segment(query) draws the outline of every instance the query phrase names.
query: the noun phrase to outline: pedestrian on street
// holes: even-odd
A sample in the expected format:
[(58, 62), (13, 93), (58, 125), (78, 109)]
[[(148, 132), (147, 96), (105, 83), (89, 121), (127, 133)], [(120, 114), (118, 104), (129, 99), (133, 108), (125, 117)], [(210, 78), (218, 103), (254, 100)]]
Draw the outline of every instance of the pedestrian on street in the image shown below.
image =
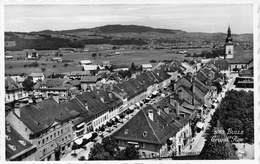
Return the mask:
[(190, 145), (190, 149), (192, 149), (192, 145)]

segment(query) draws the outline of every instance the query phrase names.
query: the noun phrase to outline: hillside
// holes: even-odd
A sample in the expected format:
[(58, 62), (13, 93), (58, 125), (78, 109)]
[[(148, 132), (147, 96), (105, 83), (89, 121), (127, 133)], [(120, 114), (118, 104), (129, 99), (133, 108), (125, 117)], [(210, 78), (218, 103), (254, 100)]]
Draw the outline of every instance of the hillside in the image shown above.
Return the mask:
[[(10, 45), (5, 47), (8, 51), (20, 50), (29, 48), (41, 50), (48, 49), (57, 49), (61, 47), (84, 48), (84, 45), (93, 44), (101, 44), (124, 45), (134, 45), (141, 46), (146, 45), (152, 48), (160, 46), (159, 47), (167, 45), (175, 46), (181, 46), (200, 47), (208, 45), (210, 47), (215, 44), (223, 44), (226, 37), (226, 33), (210, 33), (188, 32), (180, 30), (166, 29), (161, 29), (144, 26), (130, 25), (108, 25), (104, 26), (86, 29), (86, 28), (68, 30), (54, 31), (50, 30), (36, 31), (28, 33), (14, 32), (5, 32), (5, 41), (13, 41), (15, 42), (14, 46)], [(232, 34), (233, 39), (235, 43), (242, 43), (240, 42), (253, 43), (253, 34)]]

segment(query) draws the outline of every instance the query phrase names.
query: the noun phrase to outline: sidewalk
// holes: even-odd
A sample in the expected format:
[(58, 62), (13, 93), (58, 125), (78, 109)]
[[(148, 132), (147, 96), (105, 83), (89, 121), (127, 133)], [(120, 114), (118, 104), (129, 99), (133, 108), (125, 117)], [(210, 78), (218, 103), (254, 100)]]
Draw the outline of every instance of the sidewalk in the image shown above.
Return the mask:
[[(88, 159), (88, 156), (90, 152), (91, 147), (93, 147), (94, 143), (95, 142), (88, 142), (90, 143), (86, 144), (86, 150), (81, 148), (82, 149), (77, 149), (76, 152), (77, 156), (75, 157), (71, 155), (75, 151), (72, 151), (65, 156), (63, 157), (61, 157), (60, 161), (78, 161), (78, 158), (82, 156), (85, 156), (86, 159)], [(117, 127), (112, 126), (110, 129), (112, 130), (111, 132), (107, 132), (108, 129), (106, 129), (103, 133), (104, 138), (109, 136), (115, 133), (116, 132), (125, 124), (135, 115), (141, 110), (144, 106), (139, 109), (135, 109), (134, 112), (128, 115), (127, 114), (123, 120), (123, 123), (117, 123)], [(100, 143), (102, 142), (102, 138), (98, 136), (97, 138), (97, 142)]]
[(211, 115), (213, 115), (216, 109), (220, 103), (222, 99), (223, 98), (225, 97), (225, 93), (232, 87), (235, 80), (235, 77), (234, 77), (230, 79), (229, 79), (227, 84), (226, 89), (223, 89), (223, 92), (219, 93), (219, 96), (218, 94), (217, 99), (219, 102), (216, 106), (215, 104), (215, 108), (210, 110), (206, 119), (205, 118), (204, 127), (204, 131), (199, 132), (201, 133), (196, 133), (196, 136), (191, 139), (195, 141), (189, 144), (193, 146), (192, 147), (191, 150), (189, 145), (185, 147), (183, 150), (184, 153), (194, 153), (202, 151), (203, 148), (205, 143), (205, 138), (203, 136), (205, 132), (209, 125), (209, 123), (211, 119)]

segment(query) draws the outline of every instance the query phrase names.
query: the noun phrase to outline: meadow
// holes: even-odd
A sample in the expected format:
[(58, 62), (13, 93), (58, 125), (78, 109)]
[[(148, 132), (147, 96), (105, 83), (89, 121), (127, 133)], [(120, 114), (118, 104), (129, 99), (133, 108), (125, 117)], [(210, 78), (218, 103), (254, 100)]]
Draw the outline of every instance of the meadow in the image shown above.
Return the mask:
[[(58, 52), (51, 50), (47, 50), (43, 51), (36, 51), (41, 55), (45, 55), (41, 59), (36, 61), (39, 63), (39, 67), (24, 67), (24, 65), (31, 64), (35, 60), (17, 60), (18, 57), (26, 58), (26, 51), (20, 51), (10, 52), (7, 54), (13, 56), (13, 60), (5, 60), (5, 74), (18, 74), (36, 72), (42, 72), (41, 68), (47, 68), (44, 72), (47, 76), (53, 73), (58, 73), (76, 71), (82, 70), (82, 67), (78, 65), (79, 61), (84, 60), (92, 60), (94, 64), (101, 64), (102, 61), (110, 61), (111, 64), (126, 64), (130, 66), (132, 62), (133, 63), (138, 66), (149, 63), (152, 60), (156, 60), (156, 63), (151, 63), (152, 65), (156, 65), (159, 61), (168, 60), (184, 60), (185, 58), (183, 54), (177, 54), (178, 50), (116, 50), (116, 52), (122, 52), (123, 55), (110, 56), (104, 57), (112, 51), (83, 52), (71, 53), (63, 53), (62, 60), (73, 60), (74, 62), (70, 65), (66, 67), (62, 66), (66, 63), (57, 63), (49, 60), (55, 56), (46, 56), (50, 52)], [(200, 53), (203, 51), (208, 49), (187, 49), (186, 51), (190, 52), (191, 54), (196, 53)], [(98, 56), (95, 59), (91, 56), (94, 52)], [(53, 67), (54, 64), (57, 67)], [(97, 54), (102, 54), (100, 56)], [(47, 64), (46, 66), (43, 64)]]

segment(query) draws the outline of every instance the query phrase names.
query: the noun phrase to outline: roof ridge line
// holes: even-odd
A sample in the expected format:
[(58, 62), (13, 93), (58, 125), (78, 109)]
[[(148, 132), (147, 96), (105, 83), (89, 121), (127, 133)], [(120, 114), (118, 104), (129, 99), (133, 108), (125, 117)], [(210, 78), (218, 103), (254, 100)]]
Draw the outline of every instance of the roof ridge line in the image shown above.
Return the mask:
[(160, 143), (161, 143), (160, 139), (159, 139), (151, 125), (148, 119), (148, 118), (143, 110), (142, 111), (143, 113), (149, 125), (149, 126), (152, 130), (156, 138), (159, 142)]
[(81, 105), (85, 108), (84, 109), (93, 115), (94, 115), (91, 111), (86, 109), (84, 105), (84, 104), (81, 103), (79, 99), (75, 96), (76, 101)]

